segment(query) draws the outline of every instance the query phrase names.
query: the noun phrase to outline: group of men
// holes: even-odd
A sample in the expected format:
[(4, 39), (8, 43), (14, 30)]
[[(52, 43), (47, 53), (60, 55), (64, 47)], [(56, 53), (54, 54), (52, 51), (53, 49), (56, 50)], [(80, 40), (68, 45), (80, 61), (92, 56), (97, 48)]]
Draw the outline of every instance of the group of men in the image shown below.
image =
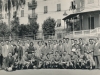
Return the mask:
[(20, 40), (16, 41), (4, 41), (0, 43), (0, 68), (2, 68), (7, 71), (12, 70), (30, 69), (38, 69), (42, 68), (49, 69), (47, 68), (54, 69), (96, 69), (94, 68), (100, 69), (100, 45), (99, 38), (89, 39), (87, 42), (85, 39), (85, 42), (82, 38), (76, 39), (65, 38), (61, 40), (53, 40), (43, 41), (45, 40), (33, 41), (33, 42), (29, 40), (25, 41)]

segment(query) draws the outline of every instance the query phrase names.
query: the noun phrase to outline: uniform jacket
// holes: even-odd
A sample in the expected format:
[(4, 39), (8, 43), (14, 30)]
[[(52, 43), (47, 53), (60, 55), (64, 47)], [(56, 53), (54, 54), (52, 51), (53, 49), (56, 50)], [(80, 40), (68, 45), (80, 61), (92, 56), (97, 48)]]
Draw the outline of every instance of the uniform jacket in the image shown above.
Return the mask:
[(18, 46), (17, 49), (18, 53), (18, 57), (22, 57), (23, 55), (23, 48), (20, 46)]
[(69, 43), (65, 43), (63, 44), (64, 48), (64, 52), (65, 51), (68, 53), (66, 54), (70, 54), (71, 50), (71, 44)]
[(64, 49), (63, 45), (58, 45), (57, 48), (59, 54), (62, 55), (64, 53)]

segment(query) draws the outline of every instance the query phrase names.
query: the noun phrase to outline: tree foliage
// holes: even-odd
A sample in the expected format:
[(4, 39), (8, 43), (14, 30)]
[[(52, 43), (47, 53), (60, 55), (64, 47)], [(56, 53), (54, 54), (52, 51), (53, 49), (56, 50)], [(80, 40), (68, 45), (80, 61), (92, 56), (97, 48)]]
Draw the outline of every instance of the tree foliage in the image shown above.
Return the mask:
[(30, 33), (31, 31), (33, 35), (36, 35), (38, 31), (39, 27), (39, 25), (36, 21), (32, 20), (30, 22)]
[(22, 37), (26, 35), (27, 36), (28, 35), (32, 35), (32, 36), (36, 35), (38, 31), (39, 25), (37, 22), (33, 21), (31, 21), (29, 25), (21, 24), (20, 26), (19, 19), (18, 17), (14, 17), (16, 18), (11, 22), (12, 26), (11, 30), (12, 32), (13, 33), (17, 35), (18, 36), (22, 36)]
[(55, 35), (55, 28), (56, 22), (52, 17), (51, 19), (50, 17), (46, 19), (42, 25), (42, 28), (44, 36), (49, 35)]
[(5, 3), (5, 11), (10, 11), (12, 7), (12, 6), (16, 8), (17, 11), (21, 6), (22, 8), (22, 5), (25, 5), (26, 0), (5, 0), (4, 3), (5, 1), (4, 5)]
[(2, 37), (7, 36), (7, 35), (9, 32), (8, 28), (6, 24), (7, 23), (0, 23), (0, 36)]
[(20, 18), (16, 17), (15, 18), (11, 23), (12, 27), (11, 25), (12, 29), (11, 27), (11, 32), (17, 34), (15, 35), (19, 35), (19, 25), (20, 27), (19, 19)]

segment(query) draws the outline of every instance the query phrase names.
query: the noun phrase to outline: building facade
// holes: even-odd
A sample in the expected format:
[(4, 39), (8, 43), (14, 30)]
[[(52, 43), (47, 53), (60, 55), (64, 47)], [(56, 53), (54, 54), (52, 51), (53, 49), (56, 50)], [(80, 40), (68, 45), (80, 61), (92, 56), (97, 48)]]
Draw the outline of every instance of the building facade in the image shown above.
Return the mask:
[(71, 0), (70, 1), (66, 0), (37, 0), (38, 5), (37, 6), (36, 12), (38, 15), (37, 21), (39, 24), (40, 25), (39, 30), (40, 34), (38, 35), (43, 35), (41, 34), (42, 30), (42, 25), (44, 21), (45, 20), (50, 17), (55, 19), (56, 23), (56, 28), (55, 26), (56, 33), (55, 31), (56, 35), (55, 33), (55, 38), (60, 37), (58, 38), (62, 38), (63, 34), (62, 34), (64, 30), (66, 27), (66, 26), (63, 20), (62, 19), (65, 15), (70, 13), (69, 8), (70, 8), (70, 4)]
[[(73, 20), (73, 22), (71, 26), (69, 23), (69, 25), (72, 29), (71, 32), (73, 33), (70, 33), (74, 36), (72, 37), (79, 37), (90, 36), (88, 37), (95, 36), (93, 37), (98, 36), (99, 36), (100, 27), (99, 29), (100, 25), (100, 0), (74, 0), (75, 2), (76, 8), (74, 13), (67, 16), (62, 20), (67, 21), (71, 19)], [(79, 27), (77, 30), (77, 25)], [(67, 26), (68, 28), (68, 23), (67, 22)]]

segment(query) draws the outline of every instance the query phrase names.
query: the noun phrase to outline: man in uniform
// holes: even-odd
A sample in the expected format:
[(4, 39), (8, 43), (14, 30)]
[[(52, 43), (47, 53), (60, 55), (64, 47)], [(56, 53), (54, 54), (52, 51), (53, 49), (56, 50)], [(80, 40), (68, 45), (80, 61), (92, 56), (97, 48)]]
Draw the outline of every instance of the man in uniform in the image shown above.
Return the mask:
[(95, 38), (95, 40), (94, 51), (93, 56), (95, 61), (96, 67), (96, 68), (100, 69), (100, 47), (99, 38)]
[(93, 58), (93, 53), (94, 45), (91, 38), (90, 40), (89, 38), (89, 43), (88, 52)]
[(60, 68), (61, 68), (60, 61), (61, 63), (61, 56), (58, 51), (56, 51), (54, 59), (54, 68), (57, 68), (55, 69)]
[(18, 41), (17, 45), (18, 43), (17, 49), (18, 53), (18, 57), (19, 61), (21, 61), (23, 56), (23, 49), (20, 43)]
[(64, 51), (64, 48), (62, 42), (62, 40), (59, 40), (59, 45), (57, 47), (58, 52), (60, 55), (61, 57)]
[[(32, 51), (31, 61), (30, 68), (31, 70), (33, 66), (33, 69), (38, 68), (39, 68), (39, 61), (40, 59), (36, 56), (34, 51)], [(31, 68), (31, 66), (32, 66), (32, 67)]]
[(79, 44), (78, 44), (80, 48), (80, 54), (84, 55), (84, 50), (83, 39), (81, 38), (79, 38)]
[(69, 42), (69, 38), (67, 38), (66, 37), (65, 42), (63, 46), (64, 46), (64, 51), (68, 53), (66, 54), (70, 54), (71, 52), (71, 43)]
[(76, 69), (76, 65), (78, 60), (78, 56), (76, 52), (77, 51), (73, 51), (71, 55), (71, 61), (73, 65), (72, 69), (73, 68)]
[(21, 62), (22, 66), (22, 69), (28, 69), (30, 64), (28, 53), (28, 51), (25, 51), (25, 53), (22, 58), (22, 64)]
[(15, 53), (14, 57), (13, 55), (14, 61), (14, 68), (17, 70), (21, 68), (19, 68), (20, 66), (18, 60), (18, 53)]
[(68, 52), (64, 52), (64, 54), (62, 56), (61, 61), (61, 65), (63, 69), (64, 67), (64, 69), (72, 67), (71, 58), (69, 54), (66, 53)]

